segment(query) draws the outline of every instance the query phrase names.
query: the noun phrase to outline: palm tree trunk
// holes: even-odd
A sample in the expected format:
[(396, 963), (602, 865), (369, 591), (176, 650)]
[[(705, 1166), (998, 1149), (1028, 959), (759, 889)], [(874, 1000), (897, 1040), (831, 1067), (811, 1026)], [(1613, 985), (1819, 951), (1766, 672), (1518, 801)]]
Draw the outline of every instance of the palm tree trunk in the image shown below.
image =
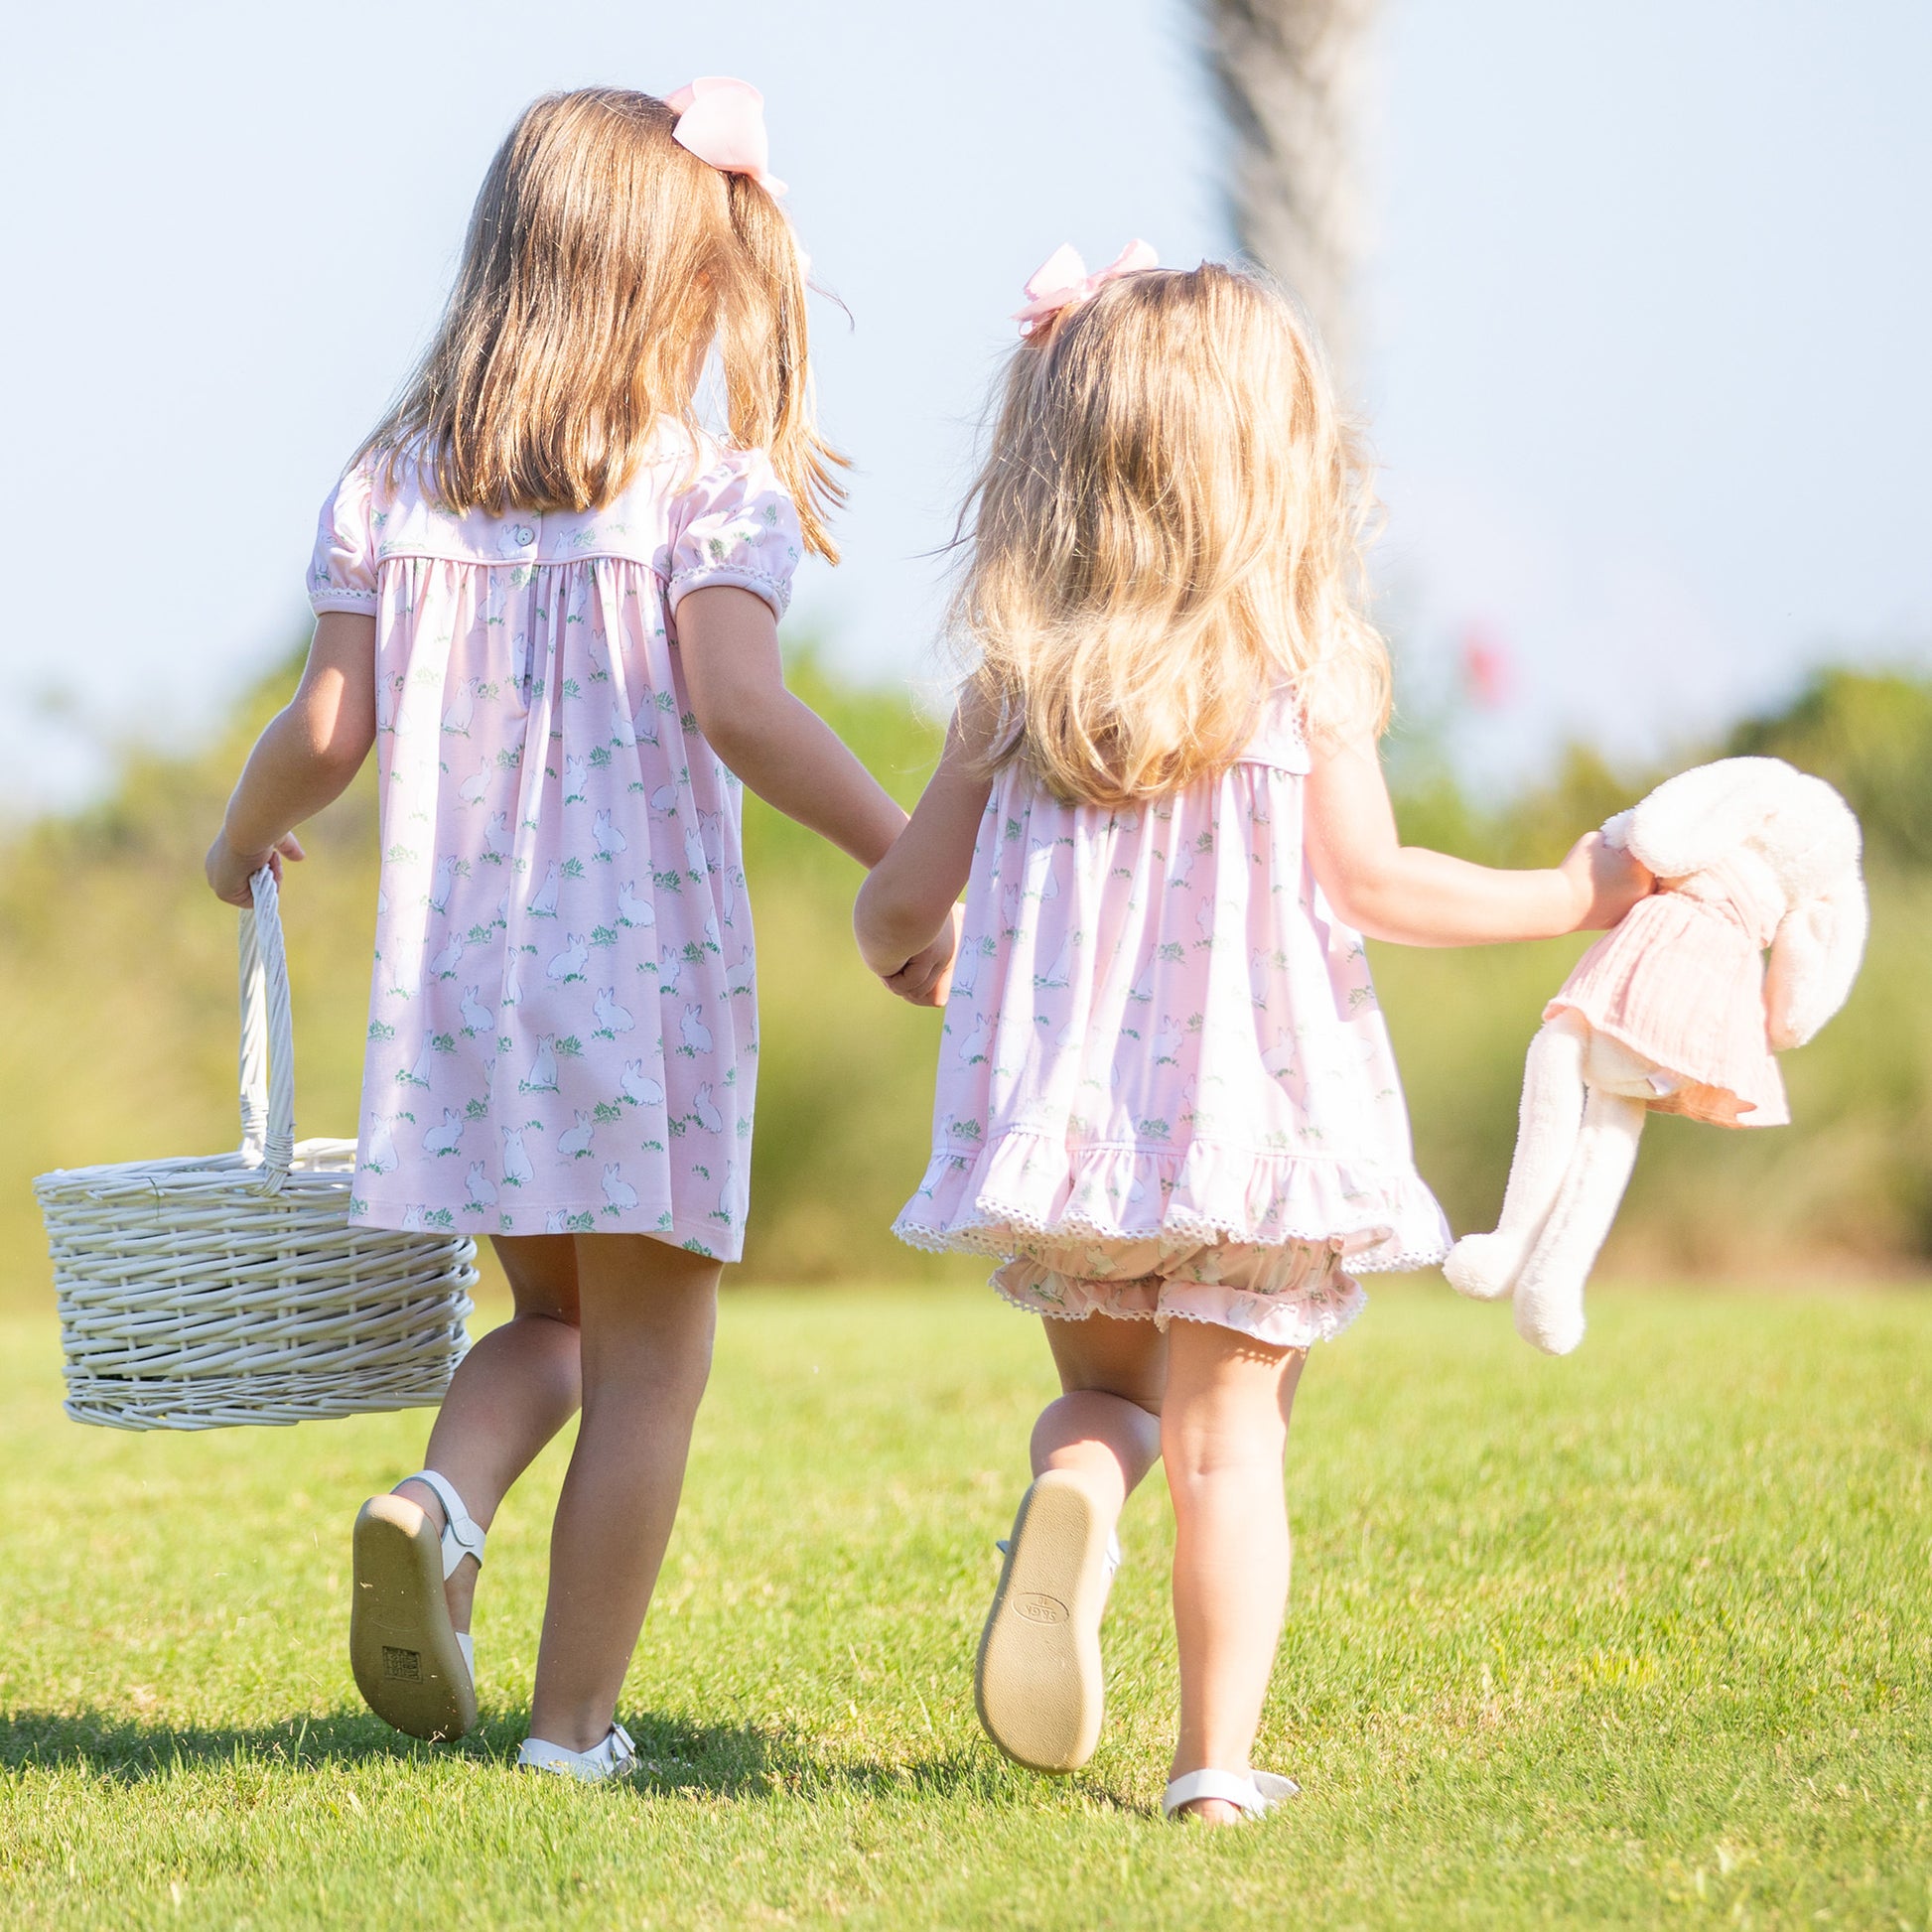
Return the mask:
[(1338, 375), (1346, 382), (1359, 349), (1352, 297), (1362, 238), (1362, 200), (1358, 172), (1358, 125), (1369, 30), (1376, 0), (1197, 0), (1207, 32), (1207, 53), (1234, 144), (1228, 197), (1240, 245), (1298, 297), (1320, 335)]

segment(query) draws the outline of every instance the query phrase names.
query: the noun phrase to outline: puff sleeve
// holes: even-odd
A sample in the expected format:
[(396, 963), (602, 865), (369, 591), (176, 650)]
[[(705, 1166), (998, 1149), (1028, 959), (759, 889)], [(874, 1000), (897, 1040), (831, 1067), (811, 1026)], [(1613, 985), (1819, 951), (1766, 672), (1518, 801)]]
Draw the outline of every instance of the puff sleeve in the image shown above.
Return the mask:
[(371, 509), (371, 478), (365, 462), (345, 473), (325, 502), (319, 516), (317, 537), (308, 577), (309, 600), (317, 614), (334, 611), (373, 615), (376, 609), (376, 566)]
[(789, 603), (792, 577), (803, 550), (800, 529), (792, 499), (761, 450), (726, 450), (682, 495), (674, 525), (666, 603), (673, 614), (682, 598), (693, 590), (722, 585), (746, 589), (761, 597), (780, 619)]

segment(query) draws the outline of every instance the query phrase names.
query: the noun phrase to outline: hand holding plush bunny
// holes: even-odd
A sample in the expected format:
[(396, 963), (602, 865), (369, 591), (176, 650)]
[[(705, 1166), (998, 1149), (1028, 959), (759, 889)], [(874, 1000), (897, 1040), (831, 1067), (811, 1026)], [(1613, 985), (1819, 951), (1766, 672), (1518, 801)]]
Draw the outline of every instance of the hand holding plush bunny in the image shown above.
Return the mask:
[(1498, 1229), (1459, 1240), (1444, 1267), (1453, 1287), (1480, 1300), (1514, 1295), (1516, 1325), (1525, 1338), (1552, 1354), (1572, 1351), (1584, 1335), (1583, 1289), (1628, 1181), (1646, 1110), (1672, 1111), (1725, 1126), (1774, 1126), (1789, 1120), (1774, 1051), (1807, 1042), (1845, 1002), (1859, 968), (1866, 927), (1858, 821), (1833, 787), (1773, 758), (1738, 758), (1693, 768), (1669, 780), (1603, 830), (1657, 875), (1660, 887), (1587, 952), (1549, 1006), (1528, 1057), (1517, 1146)]

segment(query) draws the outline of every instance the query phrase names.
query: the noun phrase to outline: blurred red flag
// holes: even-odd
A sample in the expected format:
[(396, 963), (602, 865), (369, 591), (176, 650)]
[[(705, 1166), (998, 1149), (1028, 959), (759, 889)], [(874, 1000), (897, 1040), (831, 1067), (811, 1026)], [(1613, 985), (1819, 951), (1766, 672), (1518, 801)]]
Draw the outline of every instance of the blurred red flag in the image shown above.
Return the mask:
[(1484, 624), (1472, 624), (1465, 630), (1461, 647), (1461, 666), (1465, 691), (1475, 706), (1487, 710), (1499, 709), (1509, 701), (1514, 682), (1513, 666), (1508, 650)]

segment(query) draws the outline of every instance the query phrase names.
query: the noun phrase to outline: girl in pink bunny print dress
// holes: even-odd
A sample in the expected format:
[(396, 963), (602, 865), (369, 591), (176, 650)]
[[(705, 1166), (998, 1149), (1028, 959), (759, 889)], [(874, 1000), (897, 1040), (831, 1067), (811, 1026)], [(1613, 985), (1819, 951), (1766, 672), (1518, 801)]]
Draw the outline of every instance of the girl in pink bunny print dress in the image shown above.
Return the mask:
[(696, 727), (675, 643), (677, 608), (705, 586), (738, 586), (782, 615), (802, 541), (791, 501), (763, 452), (719, 449), (667, 428), (617, 497), (594, 511), (445, 512), (414, 460), (363, 456), (326, 503), (310, 585), (315, 610), (376, 617), (377, 757), (385, 829), (354, 1219), (382, 1226), (435, 1226), (500, 1235), (641, 1231), (727, 1261), (742, 1253), (758, 1043), (752, 932), (740, 844), (740, 785)]
[[(253, 872), (301, 855), (290, 829), (340, 793), (375, 747), (383, 849), (353, 1219), (369, 1226), (466, 1228), (493, 1238), (516, 1315), (482, 1338), (455, 1374), (420, 1472), (366, 1503), (355, 1525), (349, 1651), (358, 1687), (377, 1714), (419, 1737), (456, 1737), (477, 1722), (471, 1607), (488, 1525), (511, 1483), (582, 1403), (582, 1423), (555, 1519), (550, 1595), (521, 1765), (593, 1781), (625, 1774), (635, 1760), (616, 1705), (675, 1514), (692, 1423), (706, 1379), (721, 1263), (742, 1253), (758, 1052), (754, 949), (740, 840), (741, 781), (870, 865), (905, 821), (829, 730), (783, 689), (775, 627), (803, 549), (833, 555), (822, 517), (837, 492), (809, 408), (802, 260), (767, 167), (760, 95), (745, 82), (714, 77), (668, 97), (597, 87), (538, 100), (513, 127), (484, 181), (451, 306), (421, 369), (325, 504), (309, 583), (318, 626), (300, 691), (256, 747), (207, 862), (216, 894), (242, 904)], [(699, 376), (716, 355), (730, 433), (707, 432), (696, 412)]]
[(1344, 1330), (1364, 1304), (1356, 1275), (1441, 1261), (1449, 1230), (1413, 1165), (1404, 1102), (1360, 935), (1439, 945), (1541, 936), (1613, 921), (1650, 884), (1641, 867), (1591, 834), (1550, 873), (1499, 873), (1398, 843), (1374, 746), (1387, 712), (1387, 657), (1354, 599), (1361, 483), (1316, 357), (1288, 303), (1259, 280), (1217, 265), (1165, 273), (1138, 243), (1093, 278), (1063, 249), (1035, 277), (971, 507), (973, 546), (953, 615), (975, 657), (941, 763), (905, 832), (861, 890), (856, 928), (868, 965), (910, 994), (925, 990), (933, 948), (958, 937), (940, 1049), (931, 1160), (896, 1227), (908, 1243), (990, 1256), (998, 1293), (1042, 1316), (1064, 1390), (1035, 1427), (1033, 1466), (978, 1655), (977, 1708), (994, 1741), (1024, 1764), (1066, 1772), (1094, 1750), (1101, 1720), (1100, 1626), (1123, 1499), (1160, 1456), (1178, 1520), (1173, 1587), (1182, 1701), (1166, 1810), (1230, 1823), (1294, 1791), (1249, 1759), (1285, 1605), (1289, 1555), (1282, 1462), (1289, 1412), (1308, 1348)]

